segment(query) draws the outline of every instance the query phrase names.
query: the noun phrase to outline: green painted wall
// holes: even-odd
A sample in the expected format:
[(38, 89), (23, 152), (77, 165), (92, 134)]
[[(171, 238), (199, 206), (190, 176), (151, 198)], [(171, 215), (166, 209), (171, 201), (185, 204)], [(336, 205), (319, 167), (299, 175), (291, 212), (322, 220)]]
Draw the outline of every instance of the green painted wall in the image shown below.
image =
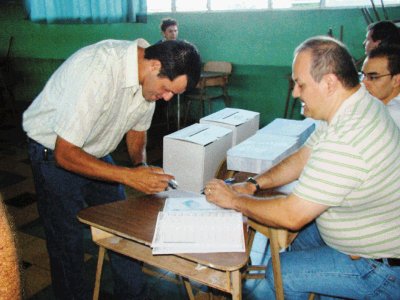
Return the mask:
[[(343, 26), (343, 39), (356, 59), (361, 58), (363, 54), (362, 43), (364, 39), (366, 25), (360, 9), (293, 10), (187, 13), (149, 15), (147, 24), (56, 25), (34, 24), (26, 19), (21, 5), (0, 4), (0, 54), (6, 53), (9, 36), (15, 37), (12, 49), (12, 63), (14, 74), (18, 80), (15, 87), (19, 101), (31, 101), (43, 87), (49, 76), (60, 63), (79, 48), (103, 39), (134, 39), (141, 36), (152, 43), (160, 39), (159, 24), (162, 17), (169, 16), (179, 19), (180, 27), (180, 37), (188, 40), (197, 45), (204, 60), (221, 60), (232, 61), (234, 68), (230, 88), (234, 107), (260, 111), (262, 126), (275, 118), (283, 116), (288, 83), (287, 76), (290, 72), (293, 49), (307, 37), (326, 33), (331, 27), (335, 36), (339, 37), (340, 27)], [(400, 6), (387, 8), (390, 19), (400, 19)], [(222, 103), (216, 103), (214, 110), (222, 107)]]

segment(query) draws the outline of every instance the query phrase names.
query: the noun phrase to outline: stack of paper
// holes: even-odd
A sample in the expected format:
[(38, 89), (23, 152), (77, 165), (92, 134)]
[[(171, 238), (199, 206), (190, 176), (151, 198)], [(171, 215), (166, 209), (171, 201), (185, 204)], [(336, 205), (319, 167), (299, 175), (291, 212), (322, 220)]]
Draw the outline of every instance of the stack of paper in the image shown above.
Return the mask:
[(236, 146), (228, 150), (227, 155), (227, 166), (229, 170), (253, 173), (260, 173), (273, 167), (286, 157), (293, 153), (297, 148), (298, 141), (297, 138), (288, 136), (281, 136), (266, 134), (258, 134), (258, 133)]
[(159, 212), (154, 236), (152, 242), (153, 254), (195, 253), (228, 252), (245, 252), (245, 245), (243, 229), (243, 219), (242, 214), (231, 210), (225, 210), (207, 202), (204, 196), (197, 197), (173, 198), (168, 198), (163, 211)]
[(228, 150), (227, 155), (227, 168), (230, 170), (253, 173), (260, 173), (271, 168), (290, 155), (299, 149), (314, 130), (316, 125), (314, 120), (310, 119), (306, 119), (302, 121), (282, 119), (278, 118), (266, 126), (257, 131), (257, 133), (243, 142)]
[(307, 139), (314, 130), (315, 128), (315, 120), (308, 118), (304, 120), (294, 120), (277, 118), (266, 126), (260, 129), (257, 133), (262, 134), (271, 134), (281, 136), (288, 136), (297, 138), (298, 141), (297, 144), (298, 147), (302, 146)]

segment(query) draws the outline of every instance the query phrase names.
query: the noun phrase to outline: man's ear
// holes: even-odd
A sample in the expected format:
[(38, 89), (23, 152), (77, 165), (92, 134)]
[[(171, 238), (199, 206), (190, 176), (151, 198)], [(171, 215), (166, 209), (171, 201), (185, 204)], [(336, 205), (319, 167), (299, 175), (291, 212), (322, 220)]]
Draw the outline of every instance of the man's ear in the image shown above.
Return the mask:
[(160, 71), (161, 67), (162, 66), (160, 61), (155, 59), (152, 59), (150, 63), (151, 70), (154, 71)]
[(335, 91), (336, 91), (337, 86), (338, 82), (338, 78), (334, 74), (330, 73), (328, 74), (326, 74), (323, 76), (324, 84), (326, 84), (327, 90), (329, 94), (330, 94)]
[(398, 74), (393, 75), (394, 85), (396, 87), (400, 87), (400, 73)]

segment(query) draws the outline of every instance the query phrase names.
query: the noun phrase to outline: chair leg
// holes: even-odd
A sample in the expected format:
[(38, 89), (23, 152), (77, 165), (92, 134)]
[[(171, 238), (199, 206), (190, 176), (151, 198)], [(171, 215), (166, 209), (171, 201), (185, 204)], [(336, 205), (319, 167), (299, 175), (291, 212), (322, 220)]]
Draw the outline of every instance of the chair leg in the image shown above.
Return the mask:
[(188, 118), (190, 110), (191, 100), (185, 100), (185, 109), (184, 122), (183, 126), (187, 126), (188, 122)]
[(223, 89), (223, 93), (225, 105), (226, 107), (230, 107), (231, 105), (231, 98), (228, 94), (226, 86), (224, 86)]
[(169, 114), (169, 110), (170, 102), (167, 102), (166, 109), (166, 116), (167, 128), (167, 132), (171, 131), (170, 130), (170, 123)]
[(200, 100), (200, 107), (201, 105), (200, 110), (200, 117), (201, 119), (204, 115), (205, 111), (205, 106), (204, 108), (205, 104), (205, 101), (202, 97)]

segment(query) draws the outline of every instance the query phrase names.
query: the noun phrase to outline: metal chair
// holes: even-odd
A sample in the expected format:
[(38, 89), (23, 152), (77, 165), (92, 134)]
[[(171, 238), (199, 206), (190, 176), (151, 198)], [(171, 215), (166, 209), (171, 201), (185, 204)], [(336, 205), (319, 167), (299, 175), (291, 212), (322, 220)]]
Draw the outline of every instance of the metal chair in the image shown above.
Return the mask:
[(228, 94), (228, 79), (232, 72), (232, 65), (230, 62), (220, 61), (209, 61), (204, 65), (200, 80), (194, 91), (185, 93), (184, 97), (186, 104), (185, 119), (184, 121), (187, 125), (187, 120), (190, 110), (191, 101), (196, 100), (200, 102), (201, 117), (204, 116), (204, 105), (208, 102), (208, 112), (211, 113), (211, 101), (215, 99), (223, 98), (226, 106), (230, 106), (231, 100)]

